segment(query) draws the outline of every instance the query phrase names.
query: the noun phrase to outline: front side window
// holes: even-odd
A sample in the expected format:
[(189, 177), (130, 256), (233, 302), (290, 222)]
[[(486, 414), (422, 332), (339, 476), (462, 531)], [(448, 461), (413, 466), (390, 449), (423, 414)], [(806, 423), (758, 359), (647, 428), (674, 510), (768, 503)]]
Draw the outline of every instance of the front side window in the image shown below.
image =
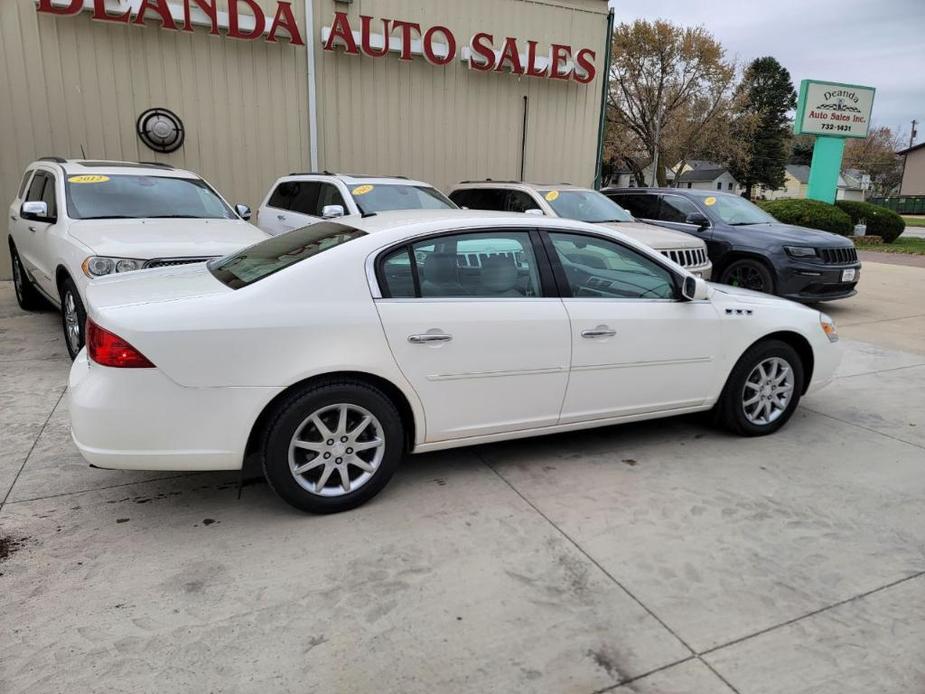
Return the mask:
[(56, 179), (51, 173), (45, 173), (45, 183), (41, 198), (47, 205), (47, 217), (51, 219), (57, 218), (56, 189)]
[(364, 184), (354, 186), (349, 190), (361, 213), (365, 214), (395, 210), (424, 209), (456, 209), (456, 205), (434, 188), (427, 186), (418, 186), (407, 184)]
[(536, 203), (530, 195), (522, 191), (514, 190), (509, 190), (505, 202), (504, 211), (523, 213), (530, 209), (540, 209), (538, 203)]
[(564, 272), (573, 297), (612, 299), (675, 299), (675, 280), (671, 272), (654, 261), (639, 253), (615, 242), (599, 238), (577, 234), (550, 232), (549, 236)]
[(686, 223), (687, 215), (696, 214), (700, 213), (695, 205), (685, 198), (675, 195), (666, 195), (662, 197), (658, 219), (669, 222)]
[(451, 194), (451, 198), (454, 203), (461, 207), (477, 210), (504, 211), (507, 199), (507, 191), (502, 189), (490, 188), (474, 188), (456, 191)]
[(320, 222), (282, 235), (268, 238), (243, 250), (208, 263), (209, 269), (216, 278), (234, 290), (254, 283), (272, 274), (325, 251), (365, 235), (363, 231), (343, 224), (332, 222)]
[(443, 236), (404, 246), (391, 252), (380, 261), (379, 279), (384, 296), (393, 298), (417, 296), (423, 298), (521, 298), (541, 296), (539, 272), (528, 232), (476, 232)]
[(29, 181), (32, 174), (32, 170), (28, 170), (23, 176), (17, 197), (18, 199), (22, 200), (26, 190)]
[(539, 190), (539, 194), (547, 201), (559, 217), (592, 223), (613, 222), (626, 222), (633, 221), (632, 215), (612, 200), (597, 191), (589, 190)]
[(140, 175), (108, 174), (104, 175), (71, 175), (65, 178), (65, 189), (68, 213), (72, 219), (165, 218), (235, 219), (236, 215), (202, 179)]
[(40, 201), (43, 199), (43, 195), (46, 178), (46, 173), (43, 171), (38, 171), (33, 178), (25, 201)]

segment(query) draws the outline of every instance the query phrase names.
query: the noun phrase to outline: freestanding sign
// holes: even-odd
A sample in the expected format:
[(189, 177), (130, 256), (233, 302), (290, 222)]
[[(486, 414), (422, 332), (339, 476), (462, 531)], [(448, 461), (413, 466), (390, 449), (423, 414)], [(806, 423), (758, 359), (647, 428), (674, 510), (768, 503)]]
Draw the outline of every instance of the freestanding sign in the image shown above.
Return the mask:
[(802, 80), (794, 129), (796, 134), (810, 134), (816, 136), (811, 165), (807, 197), (834, 204), (844, 148), (845, 138), (865, 138), (868, 133), (875, 92), (873, 87), (809, 80)]

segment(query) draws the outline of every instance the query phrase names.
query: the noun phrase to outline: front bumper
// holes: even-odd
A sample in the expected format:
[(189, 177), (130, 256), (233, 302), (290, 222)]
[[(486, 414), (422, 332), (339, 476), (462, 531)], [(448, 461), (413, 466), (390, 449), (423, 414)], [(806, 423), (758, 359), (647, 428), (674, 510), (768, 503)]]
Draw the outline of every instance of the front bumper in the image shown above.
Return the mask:
[(84, 459), (97, 467), (115, 469), (189, 471), (240, 469), (248, 437), (260, 411), (282, 388), (191, 388), (178, 385), (158, 369), (123, 369), (104, 367), (89, 361), (83, 349), (72, 364), (69, 380), (69, 406), (73, 441)]
[[(856, 295), (861, 272), (861, 262), (843, 265), (825, 265), (820, 263), (792, 262), (780, 271), (778, 281), (778, 295), (788, 299), (801, 302), (815, 302), (843, 299)], [(846, 277), (846, 270), (849, 275), (853, 269), (853, 277)]]

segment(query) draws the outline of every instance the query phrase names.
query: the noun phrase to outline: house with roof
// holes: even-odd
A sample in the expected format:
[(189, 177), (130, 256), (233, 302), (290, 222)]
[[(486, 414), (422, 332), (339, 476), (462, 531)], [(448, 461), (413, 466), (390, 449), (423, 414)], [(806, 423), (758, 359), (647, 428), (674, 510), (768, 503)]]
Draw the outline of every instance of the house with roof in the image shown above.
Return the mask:
[[(773, 189), (767, 189), (762, 186), (758, 195), (769, 200), (789, 198), (806, 198), (810, 171), (810, 165), (801, 165), (787, 164), (785, 168), (785, 180), (783, 188)], [(836, 200), (864, 201), (865, 193), (862, 185), (860, 172), (854, 172), (850, 173), (846, 171), (839, 175), (836, 196)]]
[(703, 160), (693, 160), (675, 167), (669, 174), (669, 185), (679, 188), (709, 190), (713, 190), (733, 193), (741, 191), (741, 186), (725, 165)]

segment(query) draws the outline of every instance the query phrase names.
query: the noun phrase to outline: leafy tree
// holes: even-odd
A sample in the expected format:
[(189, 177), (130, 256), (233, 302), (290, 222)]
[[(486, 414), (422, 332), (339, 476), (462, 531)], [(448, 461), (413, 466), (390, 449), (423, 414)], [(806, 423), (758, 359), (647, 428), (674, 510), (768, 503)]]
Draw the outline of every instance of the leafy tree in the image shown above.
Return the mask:
[(731, 116), (732, 85), (735, 74), (734, 65), (725, 60), (723, 47), (703, 27), (683, 28), (662, 20), (651, 22), (637, 20), (630, 24), (622, 23), (615, 29), (612, 48), (612, 66), (608, 91), (606, 146), (609, 158), (632, 171), (638, 185), (646, 184), (644, 169), (657, 159), (656, 176), (660, 186), (666, 183), (665, 169), (686, 157), (690, 158), (697, 148), (723, 150), (729, 139), (729, 129), (715, 126)]
[(802, 134), (793, 136), (791, 142), (791, 152), (788, 163), (800, 165), (810, 165), (814, 148), (815, 136), (811, 135)]
[(750, 134), (739, 134), (740, 139), (747, 139), (749, 153), (747, 165), (741, 166), (733, 162), (732, 173), (744, 186), (749, 197), (753, 186), (763, 184), (772, 189), (784, 187), (785, 167), (790, 151), (791, 130), (788, 112), (796, 106), (797, 97), (789, 72), (774, 58), (769, 56), (755, 59), (748, 67), (737, 90), (744, 112), (757, 118), (757, 128)]
[(869, 192), (874, 195), (889, 195), (899, 186), (902, 175), (902, 156), (895, 154), (904, 147), (903, 136), (892, 131), (889, 127), (875, 127), (870, 130), (865, 139), (852, 138), (846, 142), (843, 158), (843, 169), (857, 169), (871, 176), (871, 188)]

